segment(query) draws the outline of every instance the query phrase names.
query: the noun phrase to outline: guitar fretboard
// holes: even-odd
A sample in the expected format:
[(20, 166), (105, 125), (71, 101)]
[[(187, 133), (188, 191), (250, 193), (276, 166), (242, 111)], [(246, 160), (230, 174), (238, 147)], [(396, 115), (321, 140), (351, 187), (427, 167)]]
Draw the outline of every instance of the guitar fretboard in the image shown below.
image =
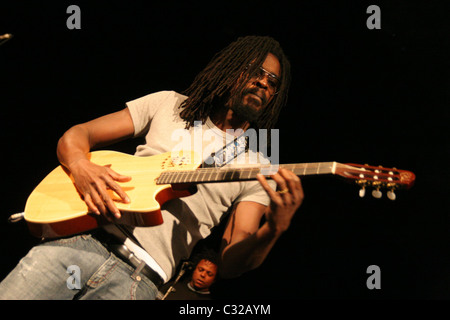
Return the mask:
[(194, 170), (184, 170), (164, 171), (157, 180), (156, 184), (193, 183), (218, 182), (227, 182), (238, 181), (255, 180), (258, 173), (261, 173), (266, 176), (276, 172), (280, 166), (280, 168), (285, 168), (294, 172), (296, 175), (301, 176), (327, 174), (334, 174), (337, 163), (335, 162), (318, 162), (314, 163), (286, 164), (276, 166), (261, 166), (253, 167), (229, 168), (225, 167), (219, 168), (201, 168)]

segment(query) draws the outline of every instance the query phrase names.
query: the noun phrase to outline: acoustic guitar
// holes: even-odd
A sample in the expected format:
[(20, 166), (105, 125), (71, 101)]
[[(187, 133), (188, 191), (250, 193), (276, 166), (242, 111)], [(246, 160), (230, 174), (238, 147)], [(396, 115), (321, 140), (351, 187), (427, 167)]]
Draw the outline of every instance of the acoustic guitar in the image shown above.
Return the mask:
[[(94, 151), (88, 155), (91, 161), (99, 165), (111, 165), (112, 169), (121, 174), (133, 177), (130, 181), (119, 184), (130, 197), (132, 203), (124, 203), (113, 191), (109, 190), (110, 194), (121, 214), (121, 219), (115, 219), (115, 223), (139, 226), (154, 226), (163, 223), (160, 208), (167, 200), (190, 195), (193, 191), (191, 187), (198, 183), (255, 180), (258, 172), (268, 176), (271, 171), (277, 170), (277, 166), (247, 165), (237, 168), (200, 168), (201, 163), (194, 152), (165, 153), (148, 157), (138, 157), (114, 151)], [(69, 172), (62, 166), (58, 166), (41, 181), (28, 198), (23, 215), (32, 234), (37, 237), (51, 238), (71, 235), (96, 228), (109, 222), (104, 217), (90, 213), (77, 189)], [(388, 189), (388, 198), (395, 200), (395, 189), (409, 189), (413, 184), (416, 176), (410, 171), (356, 164), (342, 164), (335, 162), (317, 162), (313, 163), (285, 164), (278, 166), (291, 170), (298, 176), (320, 175), (327, 174), (339, 176), (360, 186), (360, 196), (364, 196), (366, 187), (373, 187), (373, 197), (381, 197), (381, 188)]]

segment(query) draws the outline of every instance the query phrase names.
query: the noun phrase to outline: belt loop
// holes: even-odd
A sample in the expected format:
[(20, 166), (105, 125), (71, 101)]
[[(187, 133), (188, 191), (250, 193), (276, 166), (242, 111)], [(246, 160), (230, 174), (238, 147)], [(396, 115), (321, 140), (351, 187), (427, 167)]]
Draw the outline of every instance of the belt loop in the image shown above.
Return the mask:
[(132, 279), (136, 281), (141, 281), (141, 277), (138, 275), (140, 274), (142, 270), (146, 265), (145, 261), (141, 261), (141, 262), (137, 268), (135, 270), (131, 276)]

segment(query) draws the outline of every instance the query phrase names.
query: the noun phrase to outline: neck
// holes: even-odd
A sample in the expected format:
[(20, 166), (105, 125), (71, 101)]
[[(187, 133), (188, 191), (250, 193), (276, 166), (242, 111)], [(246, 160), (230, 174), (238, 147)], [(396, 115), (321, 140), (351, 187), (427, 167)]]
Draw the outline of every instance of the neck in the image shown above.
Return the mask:
[(211, 115), (211, 120), (217, 127), (223, 131), (225, 131), (228, 129), (237, 129), (241, 128), (245, 131), (250, 126), (249, 122), (238, 117), (231, 109), (224, 108), (218, 111)]
[[(251, 166), (247, 166), (242, 163), (242, 167), (223, 169), (225, 168), (200, 168), (196, 170), (182, 170), (166, 171), (162, 172), (157, 181), (157, 185), (166, 184), (194, 183), (217, 182), (228, 182), (237, 181), (256, 180), (258, 172), (266, 176), (269, 176), (278, 170), (278, 166), (256, 164)], [(335, 174), (338, 163), (334, 162), (318, 162), (316, 163), (285, 164), (279, 166), (290, 170), (298, 176), (304, 176), (326, 174)]]

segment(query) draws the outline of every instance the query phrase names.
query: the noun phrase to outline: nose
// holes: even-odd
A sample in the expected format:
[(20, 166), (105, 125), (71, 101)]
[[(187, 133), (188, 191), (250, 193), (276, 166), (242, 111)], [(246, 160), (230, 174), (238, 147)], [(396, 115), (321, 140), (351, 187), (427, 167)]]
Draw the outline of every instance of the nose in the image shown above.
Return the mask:
[(268, 89), (269, 87), (268, 76), (264, 74), (262, 74), (255, 78), (256, 85), (259, 87), (264, 89)]
[(260, 88), (267, 90), (269, 89), (268, 78), (268, 76), (266, 75), (262, 75), (256, 78), (255, 79), (255, 85)]

